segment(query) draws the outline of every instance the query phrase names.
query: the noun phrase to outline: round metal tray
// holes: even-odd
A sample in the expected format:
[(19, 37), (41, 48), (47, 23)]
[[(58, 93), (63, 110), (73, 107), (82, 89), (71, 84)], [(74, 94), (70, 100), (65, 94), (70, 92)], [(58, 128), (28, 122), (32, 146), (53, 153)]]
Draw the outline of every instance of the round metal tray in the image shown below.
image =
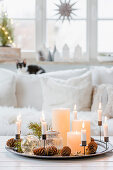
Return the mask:
[(30, 158), (45, 159), (55, 159), (59, 160), (68, 159), (77, 159), (86, 158), (93, 157), (105, 154), (112, 151), (113, 149), (113, 145), (109, 142), (108, 141), (107, 148), (106, 150), (106, 143), (101, 141), (101, 143), (99, 140), (95, 140), (98, 145), (98, 148), (96, 153), (94, 154), (83, 155), (69, 156), (60, 156), (54, 155), (56, 156), (39, 156), (28, 154), (23, 153), (19, 153), (10, 148), (6, 146), (6, 148), (5, 146), (6, 150), (19, 156), (27, 157)]

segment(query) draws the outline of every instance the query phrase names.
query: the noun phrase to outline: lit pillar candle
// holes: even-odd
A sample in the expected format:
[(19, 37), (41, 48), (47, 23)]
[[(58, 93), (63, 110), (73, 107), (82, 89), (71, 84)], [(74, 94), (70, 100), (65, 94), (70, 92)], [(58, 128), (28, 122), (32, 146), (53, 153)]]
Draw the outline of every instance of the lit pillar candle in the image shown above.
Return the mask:
[(81, 145), (80, 147), (81, 141), (81, 133), (79, 132), (68, 132), (67, 135), (67, 147), (68, 145), (71, 149), (71, 154), (74, 155), (78, 152), (82, 151), (81, 150)]
[(44, 113), (42, 111), (41, 123), (42, 131), (42, 135), (46, 134), (47, 128), (47, 122), (46, 124)]
[(66, 109), (68, 108), (64, 109), (57, 109), (53, 110), (52, 115), (52, 126), (53, 130), (60, 132), (61, 136), (63, 139), (63, 146), (66, 146), (67, 144), (67, 132), (71, 131), (70, 130), (70, 109)]
[(87, 143), (90, 143), (91, 139), (90, 125), (90, 121), (88, 120), (83, 120), (85, 121), (81, 120), (73, 120), (72, 123), (72, 131), (77, 131), (81, 133), (83, 123), (84, 121), (84, 128), (86, 131), (86, 137)]
[(17, 134), (20, 134), (21, 132), (21, 121), (22, 123), (21, 119), (21, 115), (19, 115), (18, 114), (16, 123), (17, 127)]
[(77, 113), (76, 106), (75, 104), (73, 113), (74, 115), (74, 120), (77, 120)]
[(107, 117), (105, 117), (104, 128), (104, 137), (108, 137), (108, 126), (107, 121)]
[(99, 103), (98, 116), (98, 121), (102, 121), (102, 114), (101, 103)]
[(84, 129), (84, 121), (82, 125), (81, 136), (81, 141), (87, 141), (86, 136), (86, 129)]

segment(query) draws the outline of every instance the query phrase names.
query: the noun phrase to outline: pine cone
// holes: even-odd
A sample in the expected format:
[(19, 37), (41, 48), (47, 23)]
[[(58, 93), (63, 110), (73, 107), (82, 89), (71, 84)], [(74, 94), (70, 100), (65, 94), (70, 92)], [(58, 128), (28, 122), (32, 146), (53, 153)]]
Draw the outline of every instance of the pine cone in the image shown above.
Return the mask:
[(91, 137), (91, 141), (95, 141), (94, 138)]
[(15, 142), (17, 141), (13, 138), (12, 138), (8, 140), (6, 144), (7, 146), (13, 148), (11, 147), (15, 147)]
[(70, 156), (71, 152), (71, 150), (68, 146), (64, 146), (61, 151), (61, 156)]
[(98, 145), (97, 144), (96, 142), (92, 141), (88, 144), (88, 153), (91, 154), (95, 154), (97, 150)]
[(45, 148), (43, 147), (38, 148), (33, 150), (34, 155), (45, 156), (47, 155), (47, 152)]
[(57, 154), (57, 148), (55, 146), (51, 146), (47, 148), (47, 155), (49, 156), (53, 156)]

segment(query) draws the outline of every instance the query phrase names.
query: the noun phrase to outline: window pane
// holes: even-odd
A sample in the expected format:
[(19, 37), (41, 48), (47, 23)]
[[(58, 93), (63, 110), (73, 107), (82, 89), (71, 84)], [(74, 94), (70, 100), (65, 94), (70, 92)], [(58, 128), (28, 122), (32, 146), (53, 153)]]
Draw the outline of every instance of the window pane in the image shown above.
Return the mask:
[[(80, 0), (78, 1), (74, 0), (70, 0), (70, 3), (73, 4), (75, 2), (77, 2), (74, 7), (75, 8), (79, 9), (76, 11), (75, 10), (75, 14), (78, 16), (73, 16), (73, 18), (86, 18), (86, 12), (87, 0)], [(47, 0), (47, 18), (52, 18), (56, 19), (59, 17), (57, 16), (56, 15), (57, 11), (55, 9), (59, 8), (54, 4), (60, 4), (60, 0)], [(64, 1), (66, 0), (62, 0), (62, 2)], [(66, 1), (68, 2), (69, 0)]]
[(98, 51), (101, 52), (113, 52), (113, 21), (99, 21), (98, 26)]
[(98, 17), (101, 18), (113, 18), (113, 0), (98, 0)]
[(15, 21), (15, 43), (17, 47), (22, 48), (22, 50), (35, 50), (35, 22), (33, 21), (29, 21), (23, 20), (25, 21)]
[(5, 4), (8, 14), (9, 17), (14, 18), (35, 18), (35, 0), (5, 0)]
[(81, 46), (82, 46), (83, 51), (86, 51), (86, 21), (71, 21), (71, 23), (65, 21), (62, 25), (60, 22), (52, 21), (47, 21), (47, 45), (52, 48), (56, 43), (57, 48), (61, 51), (63, 45), (66, 43), (68, 44), (71, 50), (73, 50), (76, 45), (79, 44)]

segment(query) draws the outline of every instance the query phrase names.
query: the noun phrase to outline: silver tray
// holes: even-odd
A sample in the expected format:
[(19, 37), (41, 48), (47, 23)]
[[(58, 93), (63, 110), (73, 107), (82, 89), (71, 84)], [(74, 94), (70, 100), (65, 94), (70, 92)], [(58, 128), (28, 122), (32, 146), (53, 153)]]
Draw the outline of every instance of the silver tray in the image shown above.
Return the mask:
[(98, 148), (96, 153), (94, 154), (83, 155), (69, 156), (56, 156), (58, 155), (54, 156), (40, 156), (28, 154), (23, 153), (19, 153), (8, 147), (7, 146), (5, 147), (7, 151), (8, 151), (19, 156), (27, 157), (29, 158), (44, 159), (51, 159), (55, 160), (56, 158), (56, 160), (71, 159), (77, 159), (86, 158), (93, 157), (105, 154), (112, 151), (113, 149), (113, 145), (109, 142), (108, 141), (107, 148), (106, 150), (106, 143), (101, 141), (101, 143), (99, 140), (95, 140), (98, 145)]

